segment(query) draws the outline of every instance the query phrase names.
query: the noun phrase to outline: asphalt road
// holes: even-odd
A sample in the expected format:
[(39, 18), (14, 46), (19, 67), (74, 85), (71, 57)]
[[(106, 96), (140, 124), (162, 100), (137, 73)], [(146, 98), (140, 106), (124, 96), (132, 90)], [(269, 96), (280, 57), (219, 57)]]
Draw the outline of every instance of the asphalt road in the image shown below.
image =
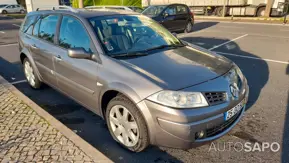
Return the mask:
[[(229, 134), (210, 144), (200, 147), (188, 150), (184, 150), (160, 147), (151, 147), (141, 153), (132, 153), (122, 148), (113, 141), (108, 131), (104, 121), (99, 117), (49, 87), (36, 91), (30, 88), (27, 83), (23, 81), (24, 77), (19, 59), (19, 55), (17, 43), (17, 33), (19, 21), (13, 20), (0, 20), (0, 75), (10, 82), (14, 84), (17, 88), (34, 101), (100, 151), (112, 160), (116, 162), (153, 162), (157, 163), (168, 162), (172, 163), (179, 162), (277, 162), (289, 162), (289, 53), (289, 26), (260, 25), (225, 23), (197, 21), (194, 27), (194, 32), (187, 34), (179, 34), (180, 38), (210, 50), (214, 51), (231, 59), (241, 68), (248, 80), (250, 88), (250, 94), (247, 112), (241, 121)], [(276, 142), (280, 144), (280, 150), (276, 152), (267, 149), (263, 152), (258, 151), (250, 152), (246, 152), (243, 145), (247, 142), (260, 144)]]

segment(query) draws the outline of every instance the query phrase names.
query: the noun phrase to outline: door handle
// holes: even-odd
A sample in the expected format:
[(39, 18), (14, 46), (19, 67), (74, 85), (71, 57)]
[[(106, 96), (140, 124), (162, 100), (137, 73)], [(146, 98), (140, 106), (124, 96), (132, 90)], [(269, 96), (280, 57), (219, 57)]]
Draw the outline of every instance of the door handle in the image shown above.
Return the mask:
[(30, 46), (34, 49), (38, 49), (38, 47), (34, 44)]
[(56, 55), (58, 56), (54, 56), (55, 60), (58, 62), (62, 61), (62, 59), (60, 55)]

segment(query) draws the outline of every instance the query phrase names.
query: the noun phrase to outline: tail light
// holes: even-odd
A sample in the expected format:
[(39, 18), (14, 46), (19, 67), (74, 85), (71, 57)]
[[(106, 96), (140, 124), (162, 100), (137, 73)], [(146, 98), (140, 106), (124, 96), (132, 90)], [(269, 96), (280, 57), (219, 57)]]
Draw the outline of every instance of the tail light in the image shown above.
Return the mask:
[(192, 18), (193, 20), (194, 18), (194, 13), (190, 10), (189, 12)]

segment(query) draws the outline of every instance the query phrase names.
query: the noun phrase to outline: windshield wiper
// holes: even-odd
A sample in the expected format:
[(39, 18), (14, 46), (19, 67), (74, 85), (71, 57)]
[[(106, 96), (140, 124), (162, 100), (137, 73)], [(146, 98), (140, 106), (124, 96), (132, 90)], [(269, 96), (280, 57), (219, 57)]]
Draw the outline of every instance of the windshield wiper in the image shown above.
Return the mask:
[(114, 58), (125, 57), (141, 56), (145, 56), (150, 54), (148, 53), (153, 50), (168, 48), (174, 48), (183, 47), (187, 45), (181, 44), (177, 44), (175, 45), (163, 45), (156, 47), (148, 49), (142, 51), (130, 52), (121, 54), (113, 55), (109, 55)]
[(125, 57), (140, 56), (145, 56), (149, 54), (145, 52), (127, 52), (129, 53), (125, 53), (116, 55), (111, 55), (111, 57), (116, 58), (121, 57)]
[(186, 45), (180, 44), (176, 44), (174, 45), (163, 45), (148, 49), (144, 50), (144, 52), (148, 52), (154, 50), (161, 49), (170, 48), (174, 48), (183, 47)]

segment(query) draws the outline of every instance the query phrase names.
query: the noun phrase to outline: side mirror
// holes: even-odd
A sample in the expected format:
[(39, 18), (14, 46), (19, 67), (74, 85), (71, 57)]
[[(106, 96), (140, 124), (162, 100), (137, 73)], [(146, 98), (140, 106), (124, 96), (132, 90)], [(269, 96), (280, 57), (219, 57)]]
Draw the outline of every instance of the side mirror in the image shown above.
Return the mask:
[(169, 14), (165, 12), (163, 15), (164, 18), (169, 16)]
[(177, 38), (178, 38), (177, 33), (173, 32), (172, 35), (176, 37)]
[(68, 56), (72, 58), (81, 59), (91, 59), (91, 54), (87, 53), (83, 48), (71, 48), (73, 49), (68, 49)]

